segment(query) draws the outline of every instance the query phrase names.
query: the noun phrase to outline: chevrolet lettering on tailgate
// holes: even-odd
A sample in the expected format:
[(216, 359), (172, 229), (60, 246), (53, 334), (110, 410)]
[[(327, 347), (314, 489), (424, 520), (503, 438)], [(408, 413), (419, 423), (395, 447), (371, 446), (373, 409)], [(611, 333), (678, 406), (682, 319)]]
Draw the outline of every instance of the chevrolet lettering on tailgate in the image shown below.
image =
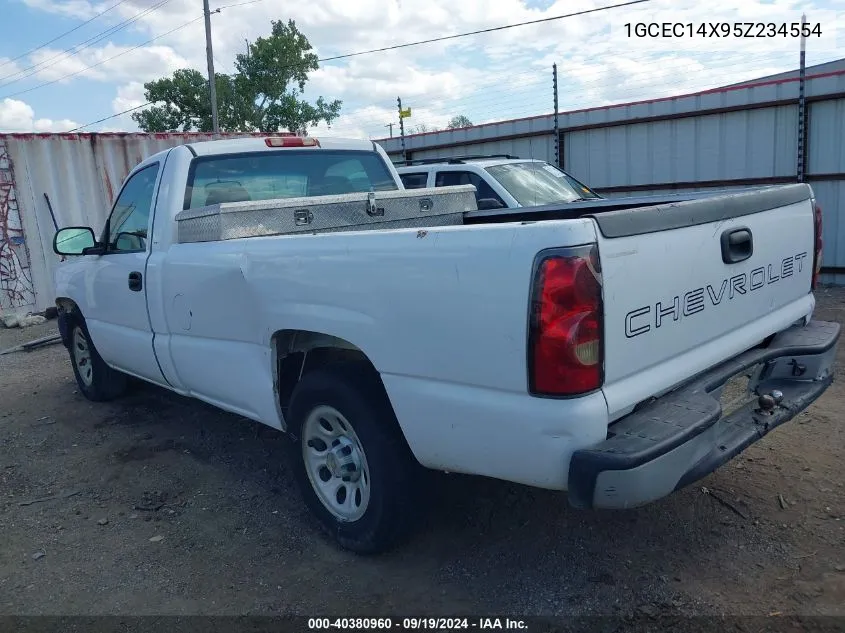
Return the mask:
[(783, 259), (779, 264), (769, 264), (721, 280), (717, 286), (709, 284), (675, 296), (668, 301), (641, 307), (627, 313), (625, 317), (625, 333), (627, 338), (633, 338), (647, 333), (664, 325), (668, 321), (677, 321), (682, 317), (687, 317), (704, 310), (707, 306), (718, 307), (724, 299), (731, 300), (737, 297), (791, 277), (795, 271), (802, 272), (807, 253), (803, 252)]

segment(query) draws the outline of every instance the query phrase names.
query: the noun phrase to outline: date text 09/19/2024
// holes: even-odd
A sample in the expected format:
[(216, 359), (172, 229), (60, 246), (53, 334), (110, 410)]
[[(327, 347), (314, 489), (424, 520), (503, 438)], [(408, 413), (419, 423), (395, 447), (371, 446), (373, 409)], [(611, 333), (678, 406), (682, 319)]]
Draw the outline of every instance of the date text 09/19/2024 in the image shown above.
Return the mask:
[(435, 617), (410, 617), (398, 619), (390, 618), (369, 618), (354, 617), (350, 618), (308, 618), (308, 629), (312, 631), (323, 630), (380, 631), (393, 630), (505, 630), (527, 630), (528, 626), (524, 620), (508, 618), (488, 617), (475, 618), (457, 617), (453, 618)]

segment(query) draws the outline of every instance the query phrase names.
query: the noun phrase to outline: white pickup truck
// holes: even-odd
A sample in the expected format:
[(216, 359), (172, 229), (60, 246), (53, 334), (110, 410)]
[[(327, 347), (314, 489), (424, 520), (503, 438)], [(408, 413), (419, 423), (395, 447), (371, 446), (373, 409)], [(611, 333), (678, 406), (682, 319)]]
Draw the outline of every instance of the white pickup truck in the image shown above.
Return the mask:
[[(131, 172), (99, 237), (88, 226), (57, 231), (53, 249), (71, 258), (58, 266), (55, 279), (60, 328), (81, 392), (94, 401), (118, 397), (131, 375), (285, 431), (294, 441), (298, 477), (306, 502), (342, 546), (360, 552), (377, 552), (397, 542), (416, 523), (420, 467), (487, 476), (567, 492), (571, 504), (583, 508), (627, 508), (654, 501), (706, 475), (806, 407), (830, 386), (840, 325), (812, 320), (815, 282), (821, 257), (821, 215), (809, 186), (799, 184), (629, 208), (603, 199), (600, 207), (560, 205), (560, 209), (475, 210), (475, 200), (446, 223), (421, 218), (401, 229), (390, 223), (392, 196), (431, 212), (442, 189), (405, 190), (384, 151), (372, 142), (272, 136), (178, 146), (148, 158)], [(341, 202), (387, 222), (310, 230)], [(740, 402), (723, 409), (726, 382), (744, 376), (749, 380)], [(300, 232), (290, 232), (273, 223), (293, 218)], [(468, 193), (454, 186), (452, 202)]]

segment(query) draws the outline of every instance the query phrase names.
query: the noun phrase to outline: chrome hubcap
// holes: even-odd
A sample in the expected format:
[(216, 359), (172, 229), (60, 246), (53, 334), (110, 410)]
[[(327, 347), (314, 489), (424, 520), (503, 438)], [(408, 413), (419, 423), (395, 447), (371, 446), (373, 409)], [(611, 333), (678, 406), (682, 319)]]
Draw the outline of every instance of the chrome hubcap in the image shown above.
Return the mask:
[(72, 345), (74, 362), (78, 372), (83, 382), (86, 386), (90, 386), (93, 381), (93, 369), (91, 361), (91, 354), (88, 342), (82, 329), (78, 326), (74, 329)]
[(307, 474), (312, 487), (323, 505), (338, 519), (350, 522), (359, 519), (366, 511), (370, 496), (370, 478), (366, 457), (357, 434), (343, 415), (333, 407), (322, 405), (313, 409), (303, 424), (302, 449)]

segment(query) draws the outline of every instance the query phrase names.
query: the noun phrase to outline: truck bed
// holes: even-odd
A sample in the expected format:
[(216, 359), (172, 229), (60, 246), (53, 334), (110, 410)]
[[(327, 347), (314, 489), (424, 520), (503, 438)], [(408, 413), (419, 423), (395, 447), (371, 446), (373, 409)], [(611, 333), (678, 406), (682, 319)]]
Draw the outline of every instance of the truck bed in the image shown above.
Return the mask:
[(567, 203), (507, 209), (475, 210), (464, 214), (464, 224), (479, 224), (520, 221), (535, 221), (559, 219), (572, 219), (590, 215), (634, 208), (651, 207), (663, 205), (674, 205), (685, 202), (710, 198), (735, 195), (763, 189), (768, 187), (757, 187), (738, 190), (719, 190), (645, 196), (637, 196), (586, 200)]
[(474, 186), (462, 186), (256, 201), (228, 202), (180, 212), (176, 217), (180, 243), (199, 242), (275, 235), (323, 233), (327, 232), (487, 224), (514, 222), (564, 220), (588, 217), (595, 219), (601, 232), (608, 237), (647, 232), (738, 217), (793, 203), (806, 197), (805, 189), (800, 185), (591, 200), (513, 209), (479, 210), (475, 208)]

